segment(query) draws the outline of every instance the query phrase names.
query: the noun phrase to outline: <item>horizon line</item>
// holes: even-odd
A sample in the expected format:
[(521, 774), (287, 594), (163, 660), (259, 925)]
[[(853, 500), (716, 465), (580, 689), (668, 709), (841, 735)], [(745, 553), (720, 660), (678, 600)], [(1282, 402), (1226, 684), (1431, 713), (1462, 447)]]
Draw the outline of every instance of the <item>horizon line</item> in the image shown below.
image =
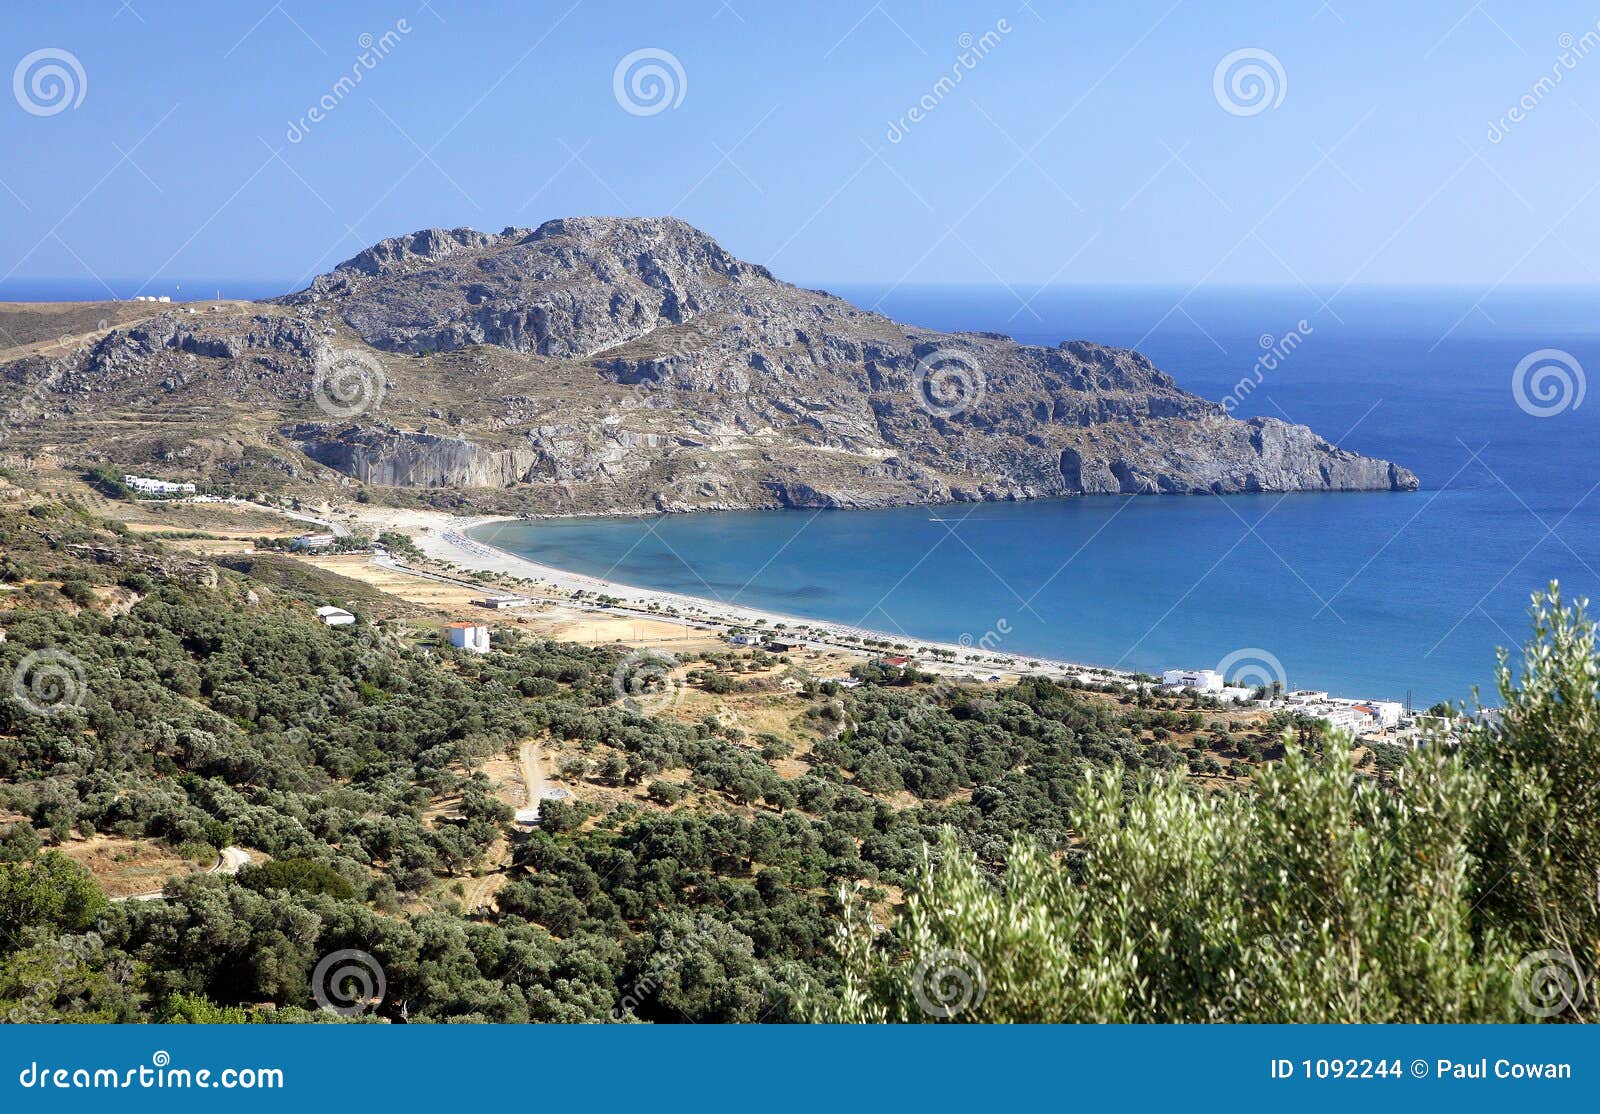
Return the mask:
[[(864, 277), (819, 279), (815, 278), (778, 279), (789, 285), (816, 290), (836, 286), (886, 287), (902, 290), (982, 290), (1009, 291), (1024, 286), (1038, 292), (1055, 290), (1076, 292), (1117, 291), (1169, 291), (1180, 288), (1199, 295), (1208, 291), (1285, 291), (1301, 293), (1323, 289), (1351, 291), (1394, 291), (1461, 290), (1480, 291), (1485, 283), (1463, 280), (1368, 282), (1346, 284), (1335, 280), (1270, 282), (1256, 281), (1207, 282), (1197, 286), (1183, 279), (1155, 281), (1123, 280), (1036, 283), (1030, 279), (1015, 278), (986, 281), (946, 280), (902, 280)], [(136, 276), (59, 276), (11, 277), (0, 281), (0, 289), (37, 284), (47, 285), (143, 283), (146, 289), (161, 280)], [(287, 294), (306, 288), (299, 279), (284, 280), (276, 276), (226, 275), (177, 275), (177, 284), (242, 283), (279, 286)], [(1600, 282), (1540, 283), (1502, 283), (1494, 284), (1493, 292), (1600, 292)], [(132, 299), (77, 299), (99, 301)]]

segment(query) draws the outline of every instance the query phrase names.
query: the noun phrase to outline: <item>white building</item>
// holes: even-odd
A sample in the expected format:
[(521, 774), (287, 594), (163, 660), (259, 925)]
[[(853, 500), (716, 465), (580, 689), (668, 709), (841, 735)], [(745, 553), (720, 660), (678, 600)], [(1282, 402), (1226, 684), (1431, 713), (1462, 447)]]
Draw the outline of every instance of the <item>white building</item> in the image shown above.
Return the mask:
[(728, 641), (731, 645), (740, 646), (760, 646), (763, 640), (761, 636), (757, 634), (747, 633), (737, 633), (729, 636)]
[(451, 645), (459, 649), (477, 653), (489, 653), (490, 647), (489, 629), (486, 625), (464, 621), (449, 623), (447, 628)]
[(494, 594), (479, 598), (475, 598), (472, 602), (476, 605), (496, 610), (504, 610), (525, 607), (533, 603), (529, 597), (511, 594)]
[(335, 536), (330, 533), (322, 533), (318, 534), (307, 534), (296, 537), (292, 544), (294, 549), (299, 550), (328, 548), (334, 544)]
[(1398, 702), (1365, 700), (1331, 697), (1322, 692), (1291, 693), (1284, 704), (1300, 713), (1327, 721), (1335, 727), (1347, 730), (1358, 736), (1377, 734), (1397, 727), (1404, 713), (1404, 706)]
[(1386, 730), (1397, 727), (1404, 714), (1405, 709), (1402, 703), (1394, 701), (1381, 701), (1370, 700), (1361, 702), (1359, 706), (1370, 710), (1380, 728)]
[(1219, 692), (1225, 687), (1225, 679), (1217, 670), (1200, 670), (1192, 671), (1175, 669), (1165, 671), (1163, 675), (1163, 683), (1166, 687), (1183, 688), (1191, 688), (1201, 692)]
[(1290, 693), (1283, 698), (1283, 703), (1302, 708), (1308, 704), (1328, 704), (1328, 693), (1318, 688), (1301, 688), (1301, 690)]
[(348, 625), (356, 623), (356, 616), (344, 609), (332, 606), (323, 606), (316, 609), (317, 617), (329, 627)]
[(1371, 733), (1376, 728), (1376, 722), (1372, 717), (1354, 705), (1338, 704), (1328, 704), (1317, 709), (1314, 714), (1319, 718), (1324, 719), (1336, 728), (1346, 730), (1356, 735)]
[(153, 478), (131, 475), (123, 475), (123, 483), (131, 489), (144, 494), (193, 494), (197, 486), (193, 483), (174, 483)]

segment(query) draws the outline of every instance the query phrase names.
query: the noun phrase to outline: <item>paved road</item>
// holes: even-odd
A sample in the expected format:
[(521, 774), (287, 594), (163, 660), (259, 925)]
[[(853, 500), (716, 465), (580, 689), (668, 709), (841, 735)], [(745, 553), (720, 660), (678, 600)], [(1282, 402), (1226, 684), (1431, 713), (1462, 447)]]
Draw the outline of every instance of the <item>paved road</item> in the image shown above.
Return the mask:
[[(204, 873), (215, 874), (236, 875), (241, 869), (252, 861), (249, 852), (237, 846), (229, 846), (222, 850), (216, 862)], [(147, 901), (164, 899), (166, 895), (163, 890), (149, 893), (111, 899), (115, 901)]]
[(333, 521), (320, 519), (304, 514), (262, 504), (256, 504), (264, 509), (310, 524), (320, 526), (336, 537), (347, 537), (349, 532), (347, 528), (341, 524)]

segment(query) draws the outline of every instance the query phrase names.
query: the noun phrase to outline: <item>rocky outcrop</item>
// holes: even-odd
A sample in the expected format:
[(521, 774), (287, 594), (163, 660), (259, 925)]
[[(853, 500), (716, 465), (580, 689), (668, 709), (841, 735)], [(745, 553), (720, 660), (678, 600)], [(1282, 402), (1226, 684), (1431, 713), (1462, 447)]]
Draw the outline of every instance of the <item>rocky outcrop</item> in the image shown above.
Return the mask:
[[(1184, 390), (1140, 353), (1079, 340), (1037, 347), (994, 333), (944, 333), (903, 325), (827, 294), (785, 284), (677, 219), (573, 218), (493, 234), (464, 229), (423, 231), (377, 243), (296, 294), (215, 319), (175, 309), (136, 325), (112, 329), (85, 351), (50, 365), (56, 386), (33, 401), (59, 432), (74, 418), (126, 412), (141, 435), (127, 444), (169, 461), (203, 458), (173, 441), (178, 428), (209, 445), (254, 425), (265, 451), (283, 451), (283, 475), (312, 479), (327, 470), (374, 486), (485, 491), (539, 510), (672, 510), (748, 506), (840, 507), (1098, 494), (1185, 494), (1412, 489), (1418, 479), (1403, 467), (1337, 448), (1306, 428), (1269, 419), (1233, 420), (1217, 405)], [(209, 455), (237, 481), (271, 474), (242, 444), (237, 452)], [(48, 366), (23, 360), (0, 370), (19, 392), (40, 382)]]
[(216, 566), (204, 561), (159, 555), (132, 548), (76, 543), (69, 543), (64, 548), (74, 557), (96, 563), (143, 572), (161, 579), (208, 588), (216, 587), (218, 578)]
[(425, 434), (346, 429), (342, 434), (324, 427), (307, 426), (291, 431), (302, 450), (314, 460), (372, 485), (427, 488), (456, 487), (495, 488), (529, 480), (537, 459), (532, 452), (521, 450), (490, 450), (465, 439)]
[(509, 228), (494, 236), (467, 229), (428, 230), (380, 242), (315, 281), (307, 290), (282, 300), (293, 306), (336, 302), (340, 314), (371, 346), (396, 352), (427, 353), (483, 343), (553, 357), (580, 358), (738, 301), (740, 287), (748, 283), (759, 289), (777, 285), (765, 268), (742, 263), (688, 224), (672, 218), (623, 221), (598, 218), (573, 218), (548, 222), (535, 230)]
[(1062, 480), (1067, 494), (1212, 494), (1352, 490), (1408, 490), (1417, 487), (1416, 477), (1399, 466), (1334, 447), (1309, 429), (1270, 418), (1255, 418), (1245, 421), (1173, 423), (1164, 427), (1171, 435), (1171, 442), (1136, 459), (1119, 453), (1089, 454), (1074, 448), (1063, 449), (1060, 459)]
[(653, 449), (655, 438), (564, 423), (548, 424), (529, 429), (509, 447), (490, 448), (465, 437), (360, 425), (304, 423), (282, 430), (309, 458), (368, 483), (383, 486), (430, 488), (493, 488), (540, 481), (584, 482), (625, 459), (633, 449)]

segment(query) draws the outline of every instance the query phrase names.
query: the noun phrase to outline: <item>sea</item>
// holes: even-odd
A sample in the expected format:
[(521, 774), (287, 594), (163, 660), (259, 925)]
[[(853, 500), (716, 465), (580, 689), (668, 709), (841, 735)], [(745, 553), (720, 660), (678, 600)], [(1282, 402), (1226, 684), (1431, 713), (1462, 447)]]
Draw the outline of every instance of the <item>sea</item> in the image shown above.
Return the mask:
[(1514, 667), (1530, 634), (1530, 595), (1557, 580), (1568, 599), (1600, 593), (1600, 399), (1586, 400), (1588, 371), (1600, 372), (1600, 290), (1470, 289), (1121, 289), (1117, 288), (833, 287), (834, 292), (903, 321), (944, 330), (999, 331), (1031, 344), (1083, 339), (1138, 348), (1188, 390), (1228, 405), (1237, 417), (1264, 415), (1308, 425), (1342, 447), (1404, 464), (1422, 479), (1419, 492), (1174, 497), (1096, 497), (856, 511), (783, 510), (499, 523), (476, 530), (477, 538), (542, 563), (626, 583), (890, 632), (912, 646), (920, 639), (1134, 670), (1221, 669), (1231, 677), (1374, 699), (1495, 703), (1497, 649), (1508, 649)]
[[(1268, 415), (1308, 425), (1340, 446), (1407, 465), (1422, 479), (1419, 492), (1179, 497), (1098, 497), (858, 511), (764, 511), (537, 521), (480, 527), (477, 538), (549, 565), (632, 584), (889, 632), (906, 641), (952, 641), (992, 651), (1148, 671), (1222, 668), (1229, 676), (1376, 699), (1494, 703), (1496, 649), (1516, 651), (1528, 639), (1530, 594), (1558, 580), (1567, 599), (1600, 594), (1600, 399), (1586, 399), (1589, 373), (1600, 373), (1600, 288), (1138, 288), (844, 285), (832, 292), (900, 320), (936, 329), (1000, 332), (1039, 345), (1077, 338), (1138, 348), (1189, 391), (1227, 404), (1236, 416)], [(202, 279), (143, 291), (185, 296), (261, 297), (291, 289), (293, 281)], [(1, 300), (101, 299), (111, 295), (99, 282), (0, 282)], [(114, 293), (128, 297), (144, 284), (111, 282)]]

